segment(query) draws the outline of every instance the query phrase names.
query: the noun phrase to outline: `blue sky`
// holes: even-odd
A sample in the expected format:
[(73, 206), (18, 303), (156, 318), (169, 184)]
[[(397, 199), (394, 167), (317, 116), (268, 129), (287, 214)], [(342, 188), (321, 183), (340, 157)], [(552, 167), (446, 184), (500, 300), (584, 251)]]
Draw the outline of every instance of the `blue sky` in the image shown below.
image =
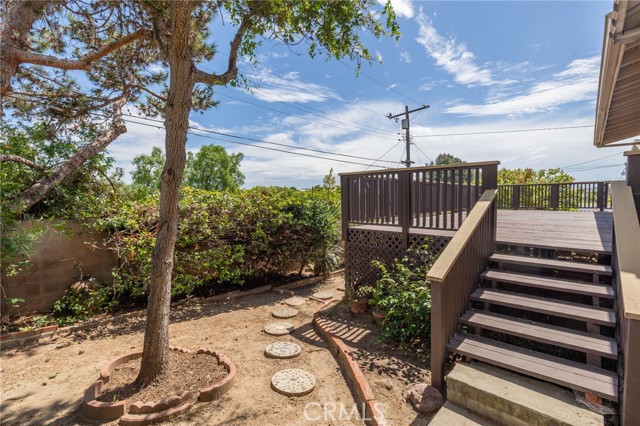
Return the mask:
[[(308, 58), (304, 45), (291, 48), (267, 41), (259, 51), (260, 64), (257, 68), (242, 60), (240, 69), (257, 87), (250, 92), (239, 88), (216, 88), (216, 98), (221, 105), (202, 114), (192, 114), (192, 126), (287, 145), (373, 159), (368, 160), (317, 153), (256, 142), (242, 142), (283, 149), (278, 152), (190, 135), (187, 149), (195, 151), (203, 144), (218, 143), (231, 152), (244, 152), (242, 167), (248, 185), (284, 185), (304, 188), (317, 184), (332, 167), (335, 173), (397, 166), (403, 155), (404, 143), (399, 143), (400, 124), (385, 117), (388, 113), (400, 113), (406, 104), (412, 109), (426, 103), (431, 107), (412, 116), (412, 160), (423, 164), (445, 151), (468, 161), (500, 160), (505, 168), (527, 167), (540, 168), (574, 166), (567, 169), (577, 180), (620, 179), (623, 166), (622, 148), (596, 149), (593, 145), (593, 127), (594, 117), (605, 14), (611, 10), (613, 1), (531, 2), (507, 1), (442, 2), (394, 1), (402, 33), (401, 41), (368, 39), (368, 46), (383, 62), (363, 65), (362, 72), (357, 78), (351, 62)], [(128, 172), (132, 157), (163, 145), (163, 131), (129, 123), (129, 132), (111, 145), (109, 151)], [(220, 51), (215, 63), (203, 66), (208, 70), (221, 70), (227, 59), (225, 50), (232, 28), (214, 28), (214, 34), (221, 34)], [(573, 129), (455, 136), (454, 134), (562, 127)], [(333, 158), (328, 160), (298, 156), (291, 151)], [(336, 159), (356, 162), (361, 164), (340, 163)], [(598, 161), (576, 166), (572, 165), (598, 159)]]

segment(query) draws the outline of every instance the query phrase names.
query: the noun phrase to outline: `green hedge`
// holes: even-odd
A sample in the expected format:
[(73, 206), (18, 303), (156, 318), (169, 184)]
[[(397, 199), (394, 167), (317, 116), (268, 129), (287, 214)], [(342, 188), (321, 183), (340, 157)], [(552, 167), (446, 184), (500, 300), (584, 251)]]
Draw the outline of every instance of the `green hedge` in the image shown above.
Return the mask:
[[(308, 191), (278, 187), (261, 187), (235, 192), (213, 192), (188, 188), (183, 188), (180, 206), (179, 233), (175, 253), (172, 294), (178, 296), (196, 293), (206, 294), (221, 286), (230, 287), (242, 285), (246, 280), (256, 280), (269, 276), (299, 271), (308, 266), (316, 265), (317, 272), (323, 272), (339, 263), (339, 252), (336, 245), (339, 241), (339, 198), (335, 189), (318, 188)], [(143, 200), (127, 201), (94, 223), (97, 228), (108, 233), (108, 246), (119, 255), (120, 265), (114, 272), (114, 298), (129, 298), (140, 299), (145, 295), (150, 273), (151, 259), (158, 223), (158, 195)]]

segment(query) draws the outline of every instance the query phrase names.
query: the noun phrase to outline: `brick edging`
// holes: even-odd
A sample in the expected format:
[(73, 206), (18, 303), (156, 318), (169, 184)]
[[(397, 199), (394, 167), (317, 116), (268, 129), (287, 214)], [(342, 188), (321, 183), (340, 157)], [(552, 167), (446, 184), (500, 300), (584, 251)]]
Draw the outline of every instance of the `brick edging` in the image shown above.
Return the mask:
[[(78, 331), (86, 330), (96, 328), (102, 325), (111, 324), (122, 322), (130, 318), (145, 316), (146, 309), (139, 310), (111, 316), (107, 318), (93, 319), (79, 324), (63, 327), (56, 325), (50, 325), (33, 330), (29, 330), (10, 333), (0, 335), (0, 349), (2, 350), (22, 346), (29, 343), (38, 343), (41, 339), (50, 338), (49, 340), (53, 340), (60, 336), (67, 336)], [(201, 298), (195, 299), (196, 303), (203, 304), (236, 299), (269, 291), (284, 293), (292, 293), (291, 289), (319, 283), (324, 280), (345, 273), (343, 268), (326, 276), (310, 277), (279, 286), (267, 285), (255, 288), (247, 291), (235, 290), (229, 292), (206, 298)], [(187, 299), (170, 304), (172, 308), (182, 305), (193, 299)]]
[[(125, 412), (125, 401), (111, 402), (96, 401), (105, 384), (109, 382), (111, 373), (114, 368), (122, 364), (142, 357), (142, 352), (131, 352), (115, 358), (103, 364), (100, 370), (100, 377), (86, 390), (82, 400), (81, 411), (84, 416), (90, 420), (107, 421), (119, 420), (120, 426), (142, 426), (161, 421), (175, 415), (192, 407), (196, 403), (187, 401), (193, 397), (192, 391), (184, 391), (179, 395), (175, 395), (158, 401), (148, 402), (137, 401), (130, 405), (128, 413)], [(196, 354), (204, 354), (215, 357), (219, 365), (223, 365), (228, 374), (223, 379), (216, 383), (200, 389), (199, 402), (205, 402), (217, 400), (229, 390), (234, 383), (237, 370), (235, 364), (227, 357), (221, 353), (207, 348), (200, 348)], [(177, 347), (170, 347), (170, 350), (186, 353), (192, 353), (188, 349)]]
[(327, 320), (322, 317), (323, 310), (336, 300), (331, 300), (325, 304), (314, 313), (313, 322), (314, 328), (323, 340), (328, 343), (334, 354), (343, 373), (347, 377), (347, 382), (361, 407), (364, 407), (364, 411), (366, 416), (365, 421), (369, 426), (388, 426), (383, 413), (379, 410), (377, 401), (369, 384), (356, 361), (351, 355), (351, 351), (341, 339), (327, 329), (326, 324)]

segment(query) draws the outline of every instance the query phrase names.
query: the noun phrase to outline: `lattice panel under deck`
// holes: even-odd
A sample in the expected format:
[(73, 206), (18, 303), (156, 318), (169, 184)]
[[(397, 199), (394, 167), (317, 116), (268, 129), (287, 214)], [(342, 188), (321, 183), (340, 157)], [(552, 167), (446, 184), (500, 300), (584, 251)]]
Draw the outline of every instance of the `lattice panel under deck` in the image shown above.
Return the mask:
[[(356, 286), (375, 283), (379, 276), (379, 271), (370, 264), (374, 260), (378, 260), (390, 265), (394, 259), (403, 257), (405, 253), (402, 233), (367, 230), (352, 228), (348, 232), (348, 240), (346, 244), (346, 268), (345, 279), (347, 287)], [(443, 251), (451, 237), (410, 234), (408, 238), (408, 247), (414, 249), (420, 247), (430, 240), (430, 251), (437, 256)]]

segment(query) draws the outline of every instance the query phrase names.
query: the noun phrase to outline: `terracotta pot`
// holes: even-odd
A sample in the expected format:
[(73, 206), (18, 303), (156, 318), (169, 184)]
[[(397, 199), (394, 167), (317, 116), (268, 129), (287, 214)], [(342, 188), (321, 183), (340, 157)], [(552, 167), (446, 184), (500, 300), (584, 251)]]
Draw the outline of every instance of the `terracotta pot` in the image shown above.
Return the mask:
[(386, 311), (385, 313), (383, 309), (377, 306), (372, 309), (372, 314), (375, 320), (378, 324), (381, 324), (384, 320), (386, 316)]
[(367, 308), (367, 300), (365, 299), (352, 299), (350, 303), (350, 307), (353, 313), (360, 314), (365, 312)]

